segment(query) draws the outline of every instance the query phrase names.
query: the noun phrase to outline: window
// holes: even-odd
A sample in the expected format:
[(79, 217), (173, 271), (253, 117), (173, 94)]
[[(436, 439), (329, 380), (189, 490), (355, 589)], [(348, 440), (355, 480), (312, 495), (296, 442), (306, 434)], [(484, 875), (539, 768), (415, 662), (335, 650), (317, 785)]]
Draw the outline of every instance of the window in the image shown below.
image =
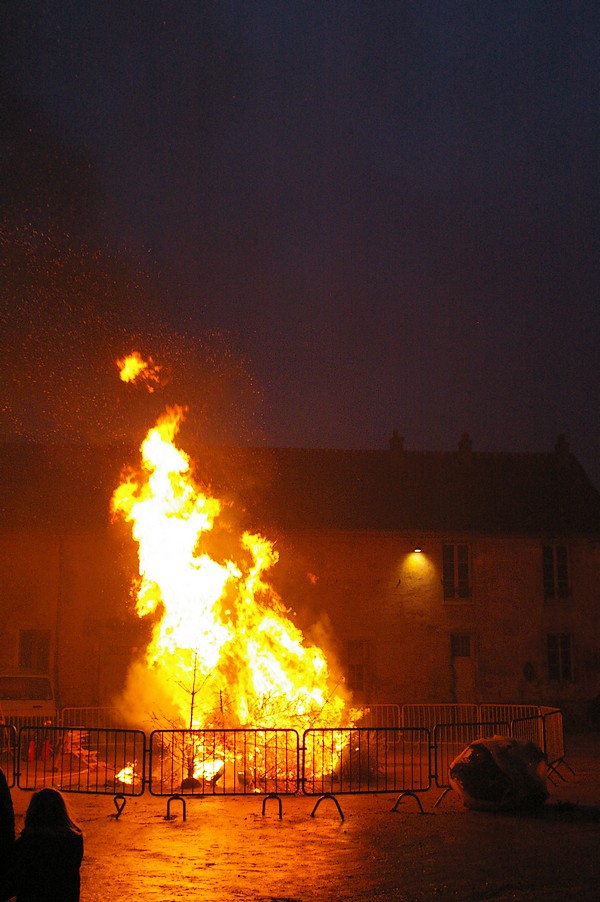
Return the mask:
[(543, 577), (544, 598), (566, 598), (570, 595), (569, 582), (569, 575), (567, 549), (565, 545), (544, 545), (542, 549)]
[(359, 640), (348, 640), (348, 688), (355, 692), (366, 692), (370, 690), (372, 663), (372, 644), (369, 640), (359, 639)]
[(570, 634), (549, 634), (548, 637), (548, 677), (550, 681), (561, 682), (567, 682), (573, 680), (571, 638)]
[(443, 544), (443, 593), (444, 599), (466, 599), (471, 597), (469, 547), (465, 544)]
[(50, 630), (32, 630), (21, 630), (19, 634), (19, 670), (34, 673), (49, 673), (50, 667)]
[(20, 701), (25, 700), (44, 701), (53, 700), (53, 695), (52, 686), (49, 679), (44, 677), (22, 676), (0, 676), (0, 701), (15, 700)]
[(451, 634), (451, 658), (464, 657), (471, 657), (471, 638), (469, 634)]

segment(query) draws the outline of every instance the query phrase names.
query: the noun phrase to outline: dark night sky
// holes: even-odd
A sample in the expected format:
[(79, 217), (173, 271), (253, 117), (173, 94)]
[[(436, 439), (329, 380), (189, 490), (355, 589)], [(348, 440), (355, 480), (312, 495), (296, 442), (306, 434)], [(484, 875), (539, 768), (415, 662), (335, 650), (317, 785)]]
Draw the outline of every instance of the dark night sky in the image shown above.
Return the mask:
[(303, 0), (221, 0), (217, 1), (7, 0), (1, 15), (10, 32), (9, 81), (44, 114), (66, 145), (83, 148), (98, 169), (104, 194), (104, 227), (113, 239), (139, 249), (179, 280), (179, 301), (162, 312), (172, 327), (190, 336), (217, 329), (248, 364), (262, 393), (260, 436), (267, 445), (382, 448), (396, 427), (410, 449), (454, 450), (463, 431), (471, 432), (475, 450), (550, 451), (562, 431), (591, 476), (600, 485), (599, 122), (600, 4), (591, 0), (559, 2), (520, 0), (390, 0)]

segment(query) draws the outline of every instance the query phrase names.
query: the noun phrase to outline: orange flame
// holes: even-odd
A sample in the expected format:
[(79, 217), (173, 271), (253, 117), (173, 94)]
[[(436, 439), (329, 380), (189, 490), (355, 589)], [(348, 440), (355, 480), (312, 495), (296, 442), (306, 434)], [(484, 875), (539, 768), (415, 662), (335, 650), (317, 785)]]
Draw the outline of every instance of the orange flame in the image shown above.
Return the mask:
[(156, 384), (160, 384), (160, 376), (161, 366), (154, 364), (151, 357), (147, 361), (143, 359), (139, 352), (135, 351), (125, 357), (117, 360), (116, 364), (120, 372), (120, 379), (124, 382), (133, 382), (139, 379), (145, 384), (148, 391), (153, 392)]
[(130, 763), (116, 774), (116, 779), (124, 785), (132, 785), (136, 776), (137, 776), (136, 770), (136, 766), (134, 763)]
[(189, 458), (174, 442), (184, 412), (179, 406), (167, 410), (147, 435), (141, 447), (142, 459), (140, 473), (133, 473), (115, 490), (112, 500), (112, 512), (131, 523), (139, 554), (139, 580), (136, 586), (136, 609), (139, 616), (152, 618), (153, 634), (145, 655), (145, 668), (176, 711), (176, 726), (197, 728), (248, 726), (277, 727), (340, 726), (347, 705), (340, 692), (334, 689), (324, 651), (306, 644), (301, 631), (289, 620), (287, 610), (264, 576), (279, 558), (270, 541), (247, 532), (234, 540), (234, 553), (217, 561), (209, 552), (219, 538), (220, 501), (201, 490), (192, 477)]

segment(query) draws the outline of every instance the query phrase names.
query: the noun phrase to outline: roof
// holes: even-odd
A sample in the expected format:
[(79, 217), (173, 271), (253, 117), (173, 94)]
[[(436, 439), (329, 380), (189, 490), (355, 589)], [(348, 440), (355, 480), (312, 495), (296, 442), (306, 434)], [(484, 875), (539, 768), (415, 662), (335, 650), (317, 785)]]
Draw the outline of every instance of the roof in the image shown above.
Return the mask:
[[(600, 495), (572, 454), (563, 446), (551, 454), (473, 453), (469, 447), (453, 452), (418, 452), (396, 447), (385, 450), (222, 448), (202, 446), (189, 451), (197, 481), (211, 486), (216, 497), (234, 498), (252, 528), (305, 529), (461, 531), (554, 534), (576, 533), (600, 535)], [(126, 446), (109, 447), (15, 444), (0, 445), (0, 526), (74, 530), (109, 525), (109, 502), (124, 467), (137, 465), (140, 453)]]

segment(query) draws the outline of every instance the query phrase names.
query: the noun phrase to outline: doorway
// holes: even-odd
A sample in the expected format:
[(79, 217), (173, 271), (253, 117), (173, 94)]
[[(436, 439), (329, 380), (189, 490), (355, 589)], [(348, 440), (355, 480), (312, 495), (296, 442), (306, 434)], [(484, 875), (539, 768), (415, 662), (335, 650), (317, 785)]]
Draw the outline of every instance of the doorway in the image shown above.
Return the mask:
[(476, 665), (474, 651), (474, 637), (468, 633), (450, 634), (451, 667), (454, 683), (454, 695), (457, 704), (477, 704), (476, 681)]

